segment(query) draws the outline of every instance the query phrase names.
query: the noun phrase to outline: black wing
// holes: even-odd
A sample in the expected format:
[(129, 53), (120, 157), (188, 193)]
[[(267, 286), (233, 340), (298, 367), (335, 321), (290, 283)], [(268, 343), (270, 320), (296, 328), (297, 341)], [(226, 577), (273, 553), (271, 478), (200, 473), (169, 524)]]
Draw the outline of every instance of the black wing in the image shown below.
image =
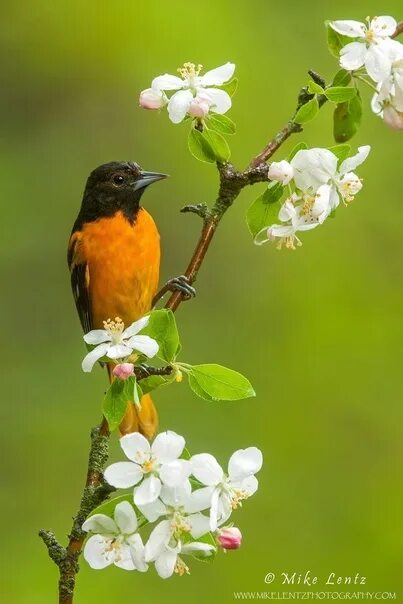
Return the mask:
[(90, 277), (88, 264), (80, 259), (78, 252), (79, 242), (79, 237), (75, 234), (71, 237), (68, 252), (68, 261), (71, 277), (71, 286), (76, 306), (84, 333), (87, 333), (92, 330), (91, 305), (89, 287)]

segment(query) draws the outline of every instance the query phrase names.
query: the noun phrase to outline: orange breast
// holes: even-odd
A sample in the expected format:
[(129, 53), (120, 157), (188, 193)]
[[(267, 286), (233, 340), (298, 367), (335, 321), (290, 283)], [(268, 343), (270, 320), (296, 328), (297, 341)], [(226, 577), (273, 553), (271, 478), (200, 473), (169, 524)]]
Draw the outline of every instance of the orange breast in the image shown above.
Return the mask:
[(88, 265), (88, 278), (94, 328), (101, 328), (104, 320), (118, 316), (128, 325), (149, 311), (158, 286), (160, 258), (160, 241), (159, 234), (153, 219), (146, 210), (140, 209), (133, 226), (120, 212), (111, 217), (101, 219), (85, 225), (82, 231), (80, 255), (85, 259)]

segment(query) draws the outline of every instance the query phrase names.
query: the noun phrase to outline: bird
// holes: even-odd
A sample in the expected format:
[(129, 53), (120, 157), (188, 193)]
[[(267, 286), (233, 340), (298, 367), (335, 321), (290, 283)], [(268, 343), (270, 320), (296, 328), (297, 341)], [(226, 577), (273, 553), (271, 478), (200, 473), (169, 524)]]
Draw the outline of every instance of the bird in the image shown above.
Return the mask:
[[(157, 293), (160, 267), (160, 235), (154, 219), (140, 204), (142, 196), (148, 186), (168, 176), (162, 173), (142, 170), (136, 162), (126, 161), (113, 161), (101, 165), (91, 172), (87, 180), (80, 209), (72, 229), (68, 245), (68, 261), (73, 295), (83, 331), (87, 333), (94, 329), (102, 329), (105, 321), (119, 319), (127, 326), (148, 313), (161, 296)], [(126, 413), (119, 428), (122, 435), (138, 431), (150, 439), (155, 435), (158, 427), (158, 415), (151, 396), (147, 394), (142, 396), (140, 408), (128, 401)], [(162, 292), (180, 290), (186, 299), (194, 295), (194, 290), (183, 275), (172, 279), (160, 290)], [(113, 380), (113, 364), (107, 363), (109, 379)]]

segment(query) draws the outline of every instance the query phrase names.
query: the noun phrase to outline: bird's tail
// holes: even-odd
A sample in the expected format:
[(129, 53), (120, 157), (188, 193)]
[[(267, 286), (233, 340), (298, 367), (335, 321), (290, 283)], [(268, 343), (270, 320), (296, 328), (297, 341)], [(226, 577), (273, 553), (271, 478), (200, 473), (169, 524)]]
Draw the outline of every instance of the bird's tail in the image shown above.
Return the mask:
[[(141, 399), (139, 409), (133, 402), (128, 401), (126, 413), (119, 427), (119, 431), (123, 435), (134, 432), (139, 432), (149, 439), (153, 437), (157, 431), (158, 427), (158, 415), (154, 404), (150, 394), (144, 394)], [(113, 366), (112, 364), (108, 364), (108, 374), (111, 383), (115, 377), (112, 374)]]

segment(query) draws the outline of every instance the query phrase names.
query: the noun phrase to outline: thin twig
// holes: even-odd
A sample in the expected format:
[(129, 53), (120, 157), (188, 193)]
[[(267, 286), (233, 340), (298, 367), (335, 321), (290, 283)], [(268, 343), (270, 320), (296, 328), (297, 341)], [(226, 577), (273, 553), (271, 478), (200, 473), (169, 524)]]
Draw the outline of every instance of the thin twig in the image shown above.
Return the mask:
[(392, 34), (392, 38), (395, 38), (402, 33), (403, 33), (403, 21), (402, 21), (398, 23), (395, 31), (393, 35)]

